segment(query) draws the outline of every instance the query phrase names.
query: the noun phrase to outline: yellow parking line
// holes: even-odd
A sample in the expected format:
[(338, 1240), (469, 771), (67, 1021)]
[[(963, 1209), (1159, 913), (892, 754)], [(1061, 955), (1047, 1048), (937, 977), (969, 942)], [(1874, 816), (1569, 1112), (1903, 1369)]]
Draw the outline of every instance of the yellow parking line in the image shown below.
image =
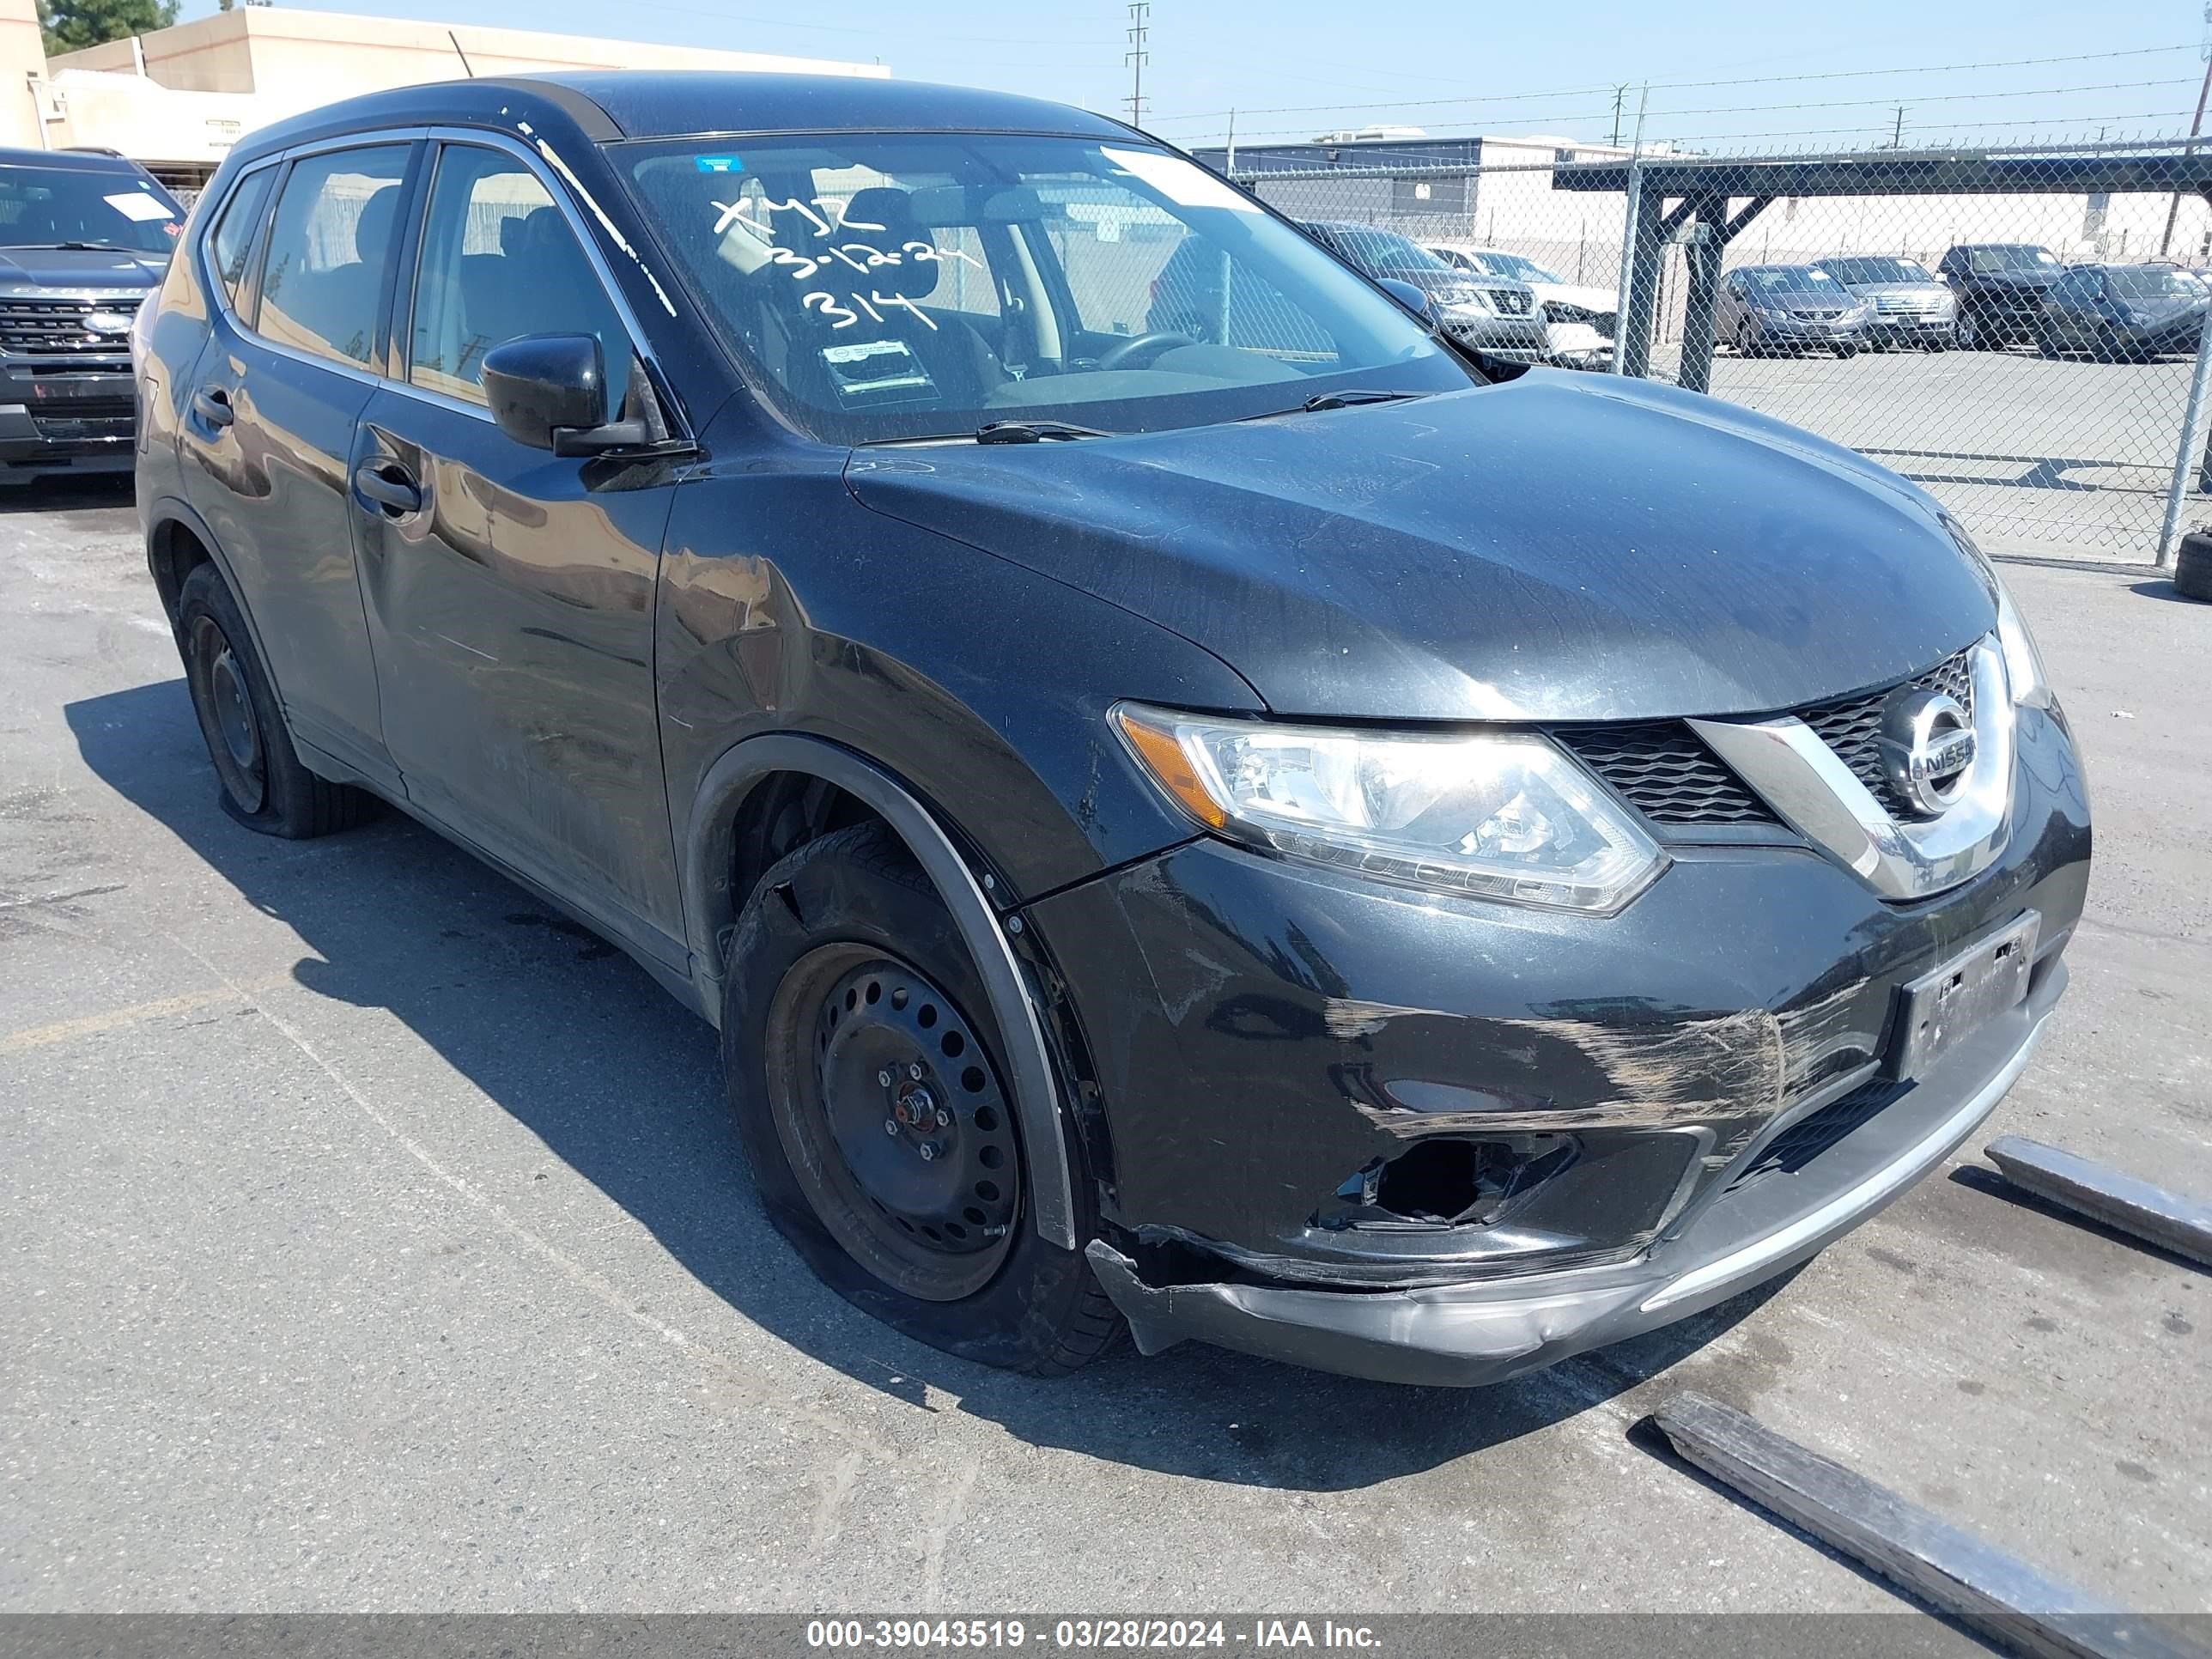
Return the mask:
[(25, 1028), (0, 1036), (0, 1057), (134, 1025), (146, 1021), (173, 1017), (226, 1004), (247, 1005), (249, 991), (270, 988), (291, 982), (289, 975), (279, 975), (234, 987), (222, 986), (149, 1001), (100, 1013)]

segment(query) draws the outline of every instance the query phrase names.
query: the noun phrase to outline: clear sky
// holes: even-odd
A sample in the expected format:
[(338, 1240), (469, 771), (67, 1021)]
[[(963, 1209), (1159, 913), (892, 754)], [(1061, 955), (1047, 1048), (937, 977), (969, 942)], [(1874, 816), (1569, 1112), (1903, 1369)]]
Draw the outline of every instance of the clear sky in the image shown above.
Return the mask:
[[(1183, 144), (1218, 142), (1234, 107), (1238, 139), (1293, 138), (1376, 122), (1417, 125), (1431, 132), (1562, 133), (1590, 141), (1610, 137), (1615, 85), (1650, 82), (1647, 136), (1723, 150), (1771, 143), (1836, 149), (1890, 140), (1901, 104), (1906, 143), (2030, 137), (2093, 138), (2186, 131), (2203, 70), (2203, 0), (1707, 0), (1698, 5), (1554, 0), (1497, 7), (1462, 0), (1152, 0), (1145, 78), (1147, 126)], [(1127, 6), (1111, 0), (818, 1), (805, 5), (748, 0), (309, 0), (319, 8), (886, 63), (897, 76), (1018, 90), (1121, 114), (1130, 87)], [(185, 17), (214, 10), (213, 0), (185, 0)]]

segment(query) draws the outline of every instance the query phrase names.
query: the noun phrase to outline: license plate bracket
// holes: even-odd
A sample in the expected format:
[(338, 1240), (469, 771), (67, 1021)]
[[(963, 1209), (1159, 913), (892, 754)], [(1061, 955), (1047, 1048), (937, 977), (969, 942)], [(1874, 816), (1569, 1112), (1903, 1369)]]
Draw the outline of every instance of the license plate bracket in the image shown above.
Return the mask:
[(1898, 996), (1896, 1024), (1887, 1070), (1890, 1076), (1906, 1082), (1920, 1077), (1943, 1055), (1990, 1020), (2020, 1003), (2027, 994), (2039, 927), (2039, 913), (2029, 912), (1902, 987)]

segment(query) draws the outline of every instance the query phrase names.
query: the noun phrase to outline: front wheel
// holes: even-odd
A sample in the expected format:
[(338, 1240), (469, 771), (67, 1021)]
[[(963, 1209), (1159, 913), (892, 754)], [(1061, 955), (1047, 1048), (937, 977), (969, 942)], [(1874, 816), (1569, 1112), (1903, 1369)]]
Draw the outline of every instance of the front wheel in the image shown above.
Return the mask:
[(1977, 314), (1970, 310), (1960, 313), (1955, 325), (1956, 343), (1960, 349), (1970, 351), (1986, 349), (1985, 330)]
[(1850, 343), (1841, 343), (1833, 347), (1834, 356), (1839, 359), (1849, 359), (1855, 356), (1860, 349), (1859, 345)]
[[(769, 871), (742, 910), (731, 950), (721, 1034), (727, 1093), (769, 1217), (823, 1282), (850, 1303), (915, 1340), (981, 1363), (1046, 1376), (1072, 1370), (1105, 1350), (1121, 1324), (1081, 1254), (1046, 1243), (1030, 1219), (1030, 1160), (988, 999), (952, 916), (895, 835), (871, 822), (805, 843)], [(1078, 1146), (1062, 1135), (1075, 1182), (1079, 1241), (1097, 1231)]]

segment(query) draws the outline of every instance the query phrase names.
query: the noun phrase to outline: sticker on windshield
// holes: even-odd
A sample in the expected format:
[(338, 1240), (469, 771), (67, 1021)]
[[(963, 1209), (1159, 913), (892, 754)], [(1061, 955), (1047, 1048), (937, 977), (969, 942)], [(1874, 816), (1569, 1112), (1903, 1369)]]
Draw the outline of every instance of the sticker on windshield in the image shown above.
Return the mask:
[(695, 156), (695, 164), (697, 171), (708, 173), (733, 173), (744, 171), (741, 157), (735, 155), (702, 155)]
[(106, 195), (103, 198), (126, 218), (137, 222), (173, 220), (175, 216), (172, 209), (149, 193), (136, 191)]
[(841, 399), (848, 406), (914, 402), (934, 398), (939, 392), (936, 385), (907, 343), (896, 338), (844, 343), (823, 349), (820, 354)]
[(1206, 208), (1225, 208), (1235, 211), (1258, 214), (1257, 204), (1202, 167), (1182, 157), (1158, 152), (1102, 147), (1102, 154), (1113, 164), (1156, 190), (1180, 206)]

